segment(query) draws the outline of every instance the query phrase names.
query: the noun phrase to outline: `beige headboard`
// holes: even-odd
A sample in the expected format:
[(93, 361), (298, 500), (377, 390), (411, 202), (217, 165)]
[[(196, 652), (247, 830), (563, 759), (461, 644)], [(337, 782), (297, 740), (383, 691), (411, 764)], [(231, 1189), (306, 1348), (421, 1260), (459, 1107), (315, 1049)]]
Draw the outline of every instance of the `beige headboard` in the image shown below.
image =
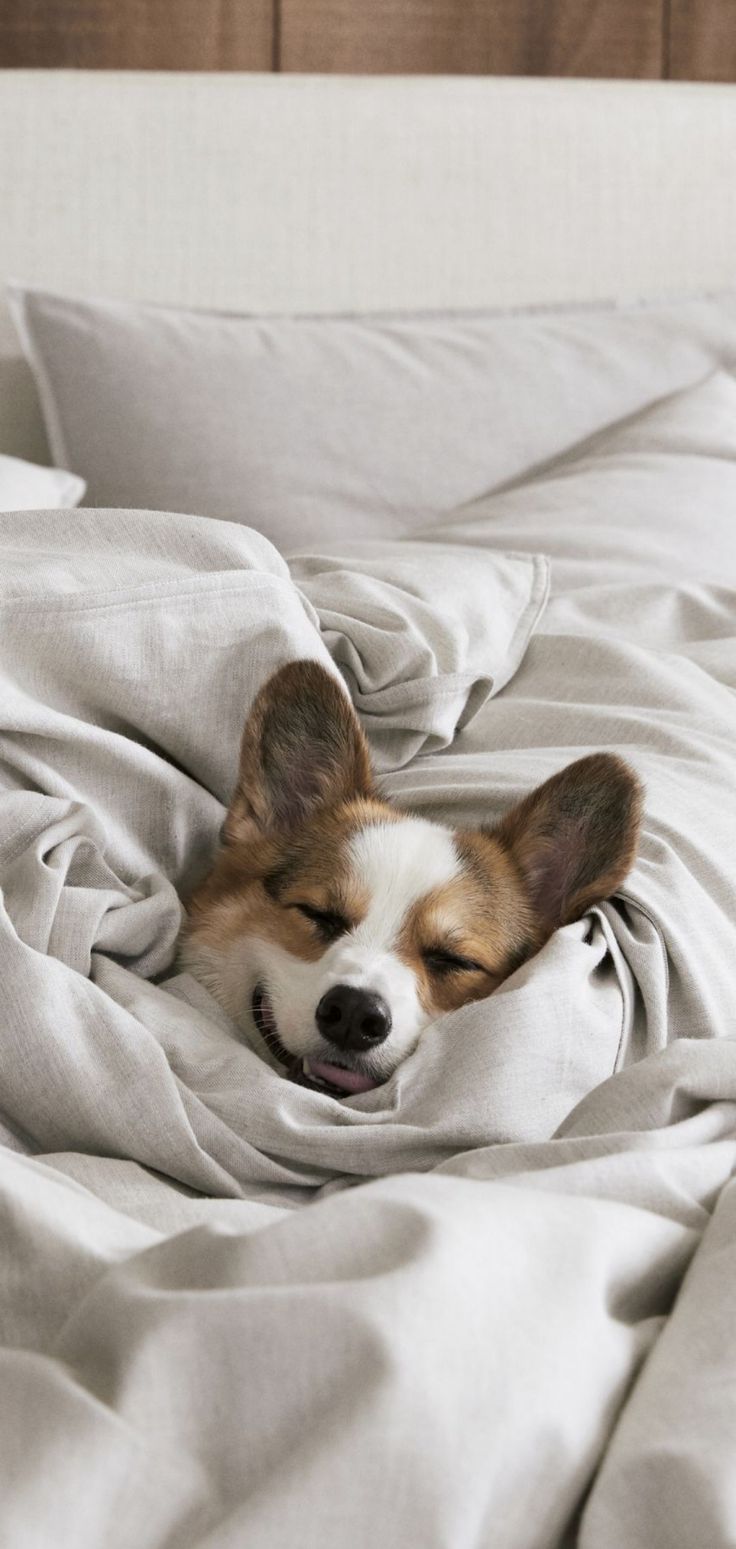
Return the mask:
[[(76, 292), (251, 311), (495, 307), (688, 293), (736, 285), (736, 87), (666, 83), (488, 78), (0, 71), (0, 283), (9, 278)], [(30, 382), (0, 303), (0, 449), (38, 458), (44, 448)]]

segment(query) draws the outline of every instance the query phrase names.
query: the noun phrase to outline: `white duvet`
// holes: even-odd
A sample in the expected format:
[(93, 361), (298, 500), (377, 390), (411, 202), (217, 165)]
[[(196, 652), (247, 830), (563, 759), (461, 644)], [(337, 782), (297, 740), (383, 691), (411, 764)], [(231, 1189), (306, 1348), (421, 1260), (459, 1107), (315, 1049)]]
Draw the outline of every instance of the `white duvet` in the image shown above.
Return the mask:
[[(410, 545), (360, 542), (284, 562), (262, 537), (234, 525), (157, 513), (55, 512), (0, 517), (0, 959), (4, 1008), (0, 1056), (0, 1540), (15, 1549), (371, 1549), (378, 1543), (402, 1549), (691, 1549), (736, 1543), (735, 1435), (736, 1133), (736, 384), (723, 374), (612, 429), (530, 479), (457, 512)], [(632, 760), (648, 790), (640, 856), (621, 896), (561, 932), (490, 999), (436, 1024), (386, 1086), (342, 1102), (281, 1080), (175, 961), (180, 896), (208, 864), (234, 776), (241, 723), (261, 682), (283, 660), (306, 655), (337, 664), (356, 699), (387, 793), (438, 818), (483, 822), (572, 757), (609, 746)]]

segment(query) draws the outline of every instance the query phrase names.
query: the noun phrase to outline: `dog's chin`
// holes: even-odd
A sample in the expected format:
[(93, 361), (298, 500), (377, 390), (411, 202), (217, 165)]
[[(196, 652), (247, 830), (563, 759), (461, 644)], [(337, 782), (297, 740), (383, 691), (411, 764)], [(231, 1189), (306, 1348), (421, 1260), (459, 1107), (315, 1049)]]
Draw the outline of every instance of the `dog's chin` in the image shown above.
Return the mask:
[(254, 989), (251, 1002), (251, 1010), (256, 1029), (273, 1059), (282, 1067), (285, 1076), (298, 1084), (341, 1098), (373, 1090), (382, 1084), (388, 1077), (374, 1075), (359, 1066), (321, 1060), (315, 1056), (299, 1056), (289, 1051), (281, 1041), (272, 1002), (263, 986), (259, 984)]

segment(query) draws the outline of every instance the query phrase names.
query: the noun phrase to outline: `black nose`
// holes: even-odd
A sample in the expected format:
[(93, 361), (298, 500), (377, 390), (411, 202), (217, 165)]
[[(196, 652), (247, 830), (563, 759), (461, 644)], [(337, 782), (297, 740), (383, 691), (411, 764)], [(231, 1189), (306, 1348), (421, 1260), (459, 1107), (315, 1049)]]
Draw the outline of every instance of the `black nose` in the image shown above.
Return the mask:
[(391, 1030), (391, 1015), (387, 1004), (379, 995), (351, 986), (338, 984), (329, 990), (321, 999), (315, 1013), (317, 1024), (321, 1034), (334, 1044), (344, 1049), (362, 1050), (379, 1044), (385, 1040)]

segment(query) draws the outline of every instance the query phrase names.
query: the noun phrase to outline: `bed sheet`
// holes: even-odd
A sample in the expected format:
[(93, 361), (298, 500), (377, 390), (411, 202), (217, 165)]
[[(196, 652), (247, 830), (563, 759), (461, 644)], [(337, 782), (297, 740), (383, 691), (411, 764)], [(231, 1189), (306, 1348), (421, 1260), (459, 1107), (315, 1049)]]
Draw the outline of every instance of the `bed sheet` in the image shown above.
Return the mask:
[[(0, 526), (3, 644), (0, 952), (3, 972), (0, 1335), (0, 1522), (13, 1549), (128, 1549), (396, 1545), (508, 1549), (726, 1546), (736, 1535), (730, 1437), (736, 1417), (736, 1345), (730, 1316), (736, 1136), (734, 817), (736, 641), (736, 386), (722, 374), (434, 527), (418, 543), (413, 580), (370, 542), (286, 561), (248, 529), (156, 513), (24, 513)], [(281, 1080), (175, 960), (182, 891), (208, 864), (228, 796), (239, 724), (262, 680), (282, 660), (303, 654), (340, 668), (362, 711), (388, 794), (453, 822), (491, 821), (535, 782), (590, 747), (616, 747), (637, 766), (648, 791), (641, 853), (621, 895), (560, 932), (489, 1000), (437, 1023), (385, 1087), (341, 1102)], [(386, 665), (385, 587), (404, 622)], [(524, 640), (498, 623), (510, 596), (522, 601)]]

